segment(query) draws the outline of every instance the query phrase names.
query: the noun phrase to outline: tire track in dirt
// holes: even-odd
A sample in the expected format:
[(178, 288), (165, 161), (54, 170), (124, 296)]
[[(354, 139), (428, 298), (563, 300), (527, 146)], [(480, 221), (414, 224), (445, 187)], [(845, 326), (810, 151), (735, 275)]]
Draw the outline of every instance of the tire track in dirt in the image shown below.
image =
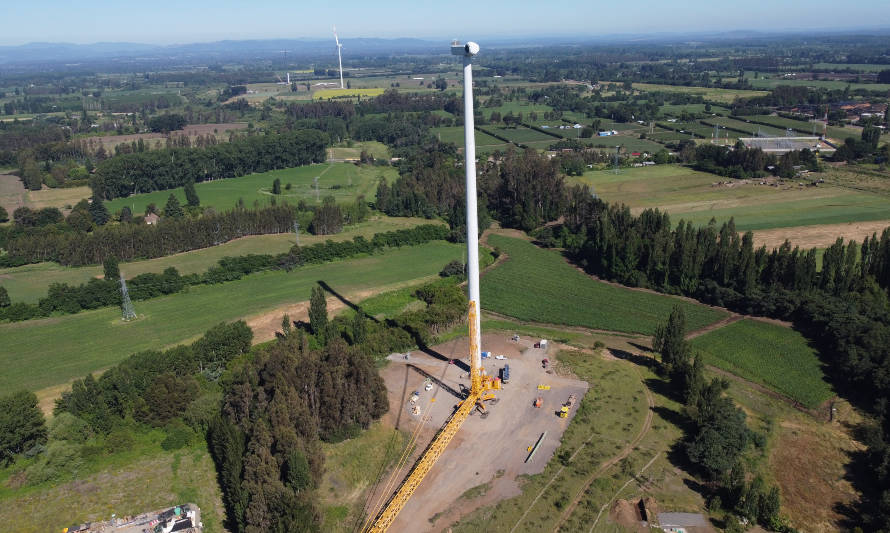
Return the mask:
[[(602, 472), (627, 456), (649, 431), (653, 418), (654, 398), (645, 383), (643, 387), (649, 408), (640, 432), (621, 452), (601, 464), (600, 468), (589, 477), (585, 484), (580, 490), (567, 510), (561, 517), (554, 530), (555, 532), (565, 519), (572, 511), (580, 500), (581, 495)], [(566, 465), (562, 465), (532, 501), (510, 531), (512, 533), (517, 529), (531, 510), (565, 469)], [(586, 445), (594, 438), (592, 433), (589, 438), (581, 444), (575, 452), (571, 455), (566, 463), (570, 464)], [(586, 354), (591, 352), (584, 350)]]
[[(584, 493), (598, 476), (599, 477), (609, 468), (628, 456), (633, 450), (642, 440), (650, 430), (654, 416), (654, 410), (655, 404), (653, 395), (647, 386), (643, 382), (643, 388), (646, 396), (649, 409), (647, 411), (643, 426), (638, 434), (631, 442), (627, 444), (623, 450), (611, 458), (602, 463), (599, 469), (592, 474), (587, 480), (584, 485), (576, 494), (572, 501), (563, 513), (552, 531), (557, 532), (568, 517), (570, 517), (580, 501)], [(641, 383), (644, 379), (640, 375)], [(635, 371), (639, 376), (639, 371)]]

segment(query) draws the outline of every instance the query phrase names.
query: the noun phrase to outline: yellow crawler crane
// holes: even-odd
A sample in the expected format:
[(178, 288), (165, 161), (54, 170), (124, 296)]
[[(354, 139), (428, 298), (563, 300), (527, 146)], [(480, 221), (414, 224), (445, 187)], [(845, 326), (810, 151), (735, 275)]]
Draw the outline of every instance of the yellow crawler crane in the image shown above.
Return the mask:
[[(483, 384), (481, 357), (474, 357), (473, 354), (480, 354), (480, 349), (478, 343), (479, 335), (477, 318), (476, 301), (470, 301), (468, 314), (470, 331), (469, 337), (470, 341), (471, 367), (470, 371), (471, 383), (470, 392), (436, 435), (393, 495), (366, 531), (370, 533), (378, 533), (385, 532), (405, 505), (413, 493), (438, 459), (442, 454), (461, 426), (477, 405), (481, 404), (486, 388)], [(487, 396), (494, 396), (490, 392)]]
[(478, 224), (475, 154), (475, 137), (472, 86), (472, 58), (479, 53), (479, 45), (473, 42), (462, 44), (452, 41), (451, 54), (463, 57), (463, 81), (465, 160), (464, 164), (466, 183), (466, 224), (469, 335), (470, 374), (471, 382), (470, 392), (436, 435), (396, 491), (370, 525), (365, 531), (376, 533), (385, 532), (390, 526), (416, 489), (435, 463), (474, 408), (481, 406), (481, 412), (485, 410), (483, 401), (493, 399), (493, 394), (486, 391), (498, 389), (498, 385), (490, 376), (484, 376), (481, 361), (481, 330), (479, 312), (480, 293), (479, 288)]

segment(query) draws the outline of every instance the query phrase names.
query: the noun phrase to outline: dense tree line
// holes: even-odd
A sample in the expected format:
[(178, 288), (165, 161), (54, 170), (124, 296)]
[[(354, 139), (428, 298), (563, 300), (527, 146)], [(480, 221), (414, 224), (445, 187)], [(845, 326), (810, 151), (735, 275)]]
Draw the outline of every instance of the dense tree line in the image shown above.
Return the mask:
[(286, 133), (244, 137), (230, 142), (203, 148), (175, 148), (123, 155), (100, 162), (90, 184), (95, 194), (104, 200), (157, 190), (170, 189), (185, 186), (189, 181), (198, 182), (214, 179), (231, 178), (255, 172), (261, 172), (325, 161), (325, 149), (329, 143), (328, 135), (316, 130), (302, 130)]
[(14, 231), (5, 236), (5, 246), (10, 256), (28, 262), (54, 261), (67, 266), (78, 266), (101, 263), (107, 256), (114, 256), (123, 261), (153, 258), (220, 244), (243, 236), (276, 233), (286, 233), (292, 231), (296, 214), (293, 208), (288, 206), (272, 206), (256, 210), (236, 209), (222, 213), (208, 213), (196, 219), (170, 217), (158, 224), (150, 225), (125, 224), (100, 227), (91, 232), (61, 230), (57, 227), (33, 228), (27, 231)]
[[(493, 215), (505, 226), (530, 229), (556, 219), (561, 212), (564, 193), (564, 181), (557, 171), (557, 166), (534, 150), (529, 149), (521, 151), (509, 151), (505, 154), (495, 155), (495, 160), (484, 165), (479, 172), (479, 190), (481, 198), (479, 205), (480, 227), (485, 228)], [(443, 216), (455, 229), (464, 225), (465, 185), (463, 171), (455, 165), (455, 150), (439, 150), (433, 145), (414, 151), (398, 164), (400, 176), (392, 185), (382, 182), (378, 187), (375, 204), (378, 209), (392, 216)]]
[(279, 341), (232, 370), (224, 395), (222, 414), (210, 427), (208, 441), (218, 468), (230, 529), (237, 532), (284, 531), (316, 531), (321, 519), (315, 490), (320, 482), (325, 460), (319, 445), (320, 440), (334, 442), (353, 436), (387, 411), (388, 403), (385, 387), (370, 355), (387, 353), (429, 340), (435, 331), (462, 320), (466, 310), (466, 297), (456, 284), (445, 281), (423, 287), (415, 294), (427, 304), (426, 309), (404, 313), (391, 321), (379, 322), (368, 317), (359, 309), (352, 318), (328, 319), (322, 289), (316, 288), (312, 294), (311, 334), (303, 330), (291, 331), (287, 316)]
[(834, 386), (877, 417), (881, 424), (868, 432), (868, 452), (864, 454), (860, 482), (866, 495), (860, 510), (865, 523), (873, 530), (890, 529), (890, 442), (890, 384), (883, 378), (890, 363), (890, 303), (887, 292), (890, 287), (890, 228), (861, 242), (839, 240), (824, 253), (822, 271), (817, 271), (815, 249), (803, 251), (787, 242), (777, 249), (754, 248), (752, 233), (738, 234), (732, 222), (698, 227), (682, 221), (672, 230), (668, 215), (650, 209), (634, 217), (627, 207), (610, 205), (591, 197), (587, 189), (572, 189), (569, 202), (575, 209), (566, 212), (566, 229), (557, 231), (555, 239), (568, 248), (573, 258), (589, 272), (632, 286), (646, 286), (665, 292), (681, 294), (747, 314), (758, 314), (791, 321), (819, 346)]
[[(181, 275), (174, 267), (169, 267), (162, 273), (145, 273), (135, 276), (126, 282), (131, 300), (144, 300), (184, 291), (188, 285), (214, 284), (237, 280), (252, 273), (269, 270), (290, 270), (306, 264), (316, 264), (368, 254), (378, 253), (387, 248), (418, 245), (435, 240), (443, 240), (451, 236), (446, 226), (429, 224), (411, 228), (375, 234), (369, 241), (360, 235), (349, 241), (330, 241), (302, 247), (294, 246), (290, 251), (279, 254), (252, 254), (236, 257), (225, 257), (202, 274)], [(19, 321), (48, 316), (54, 313), (68, 314), (108, 306), (121, 305), (120, 276), (116, 258), (106, 258), (104, 279), (93, 279), (76, 287), (63, 283), (54, 283), (50, 285), (46, 296), (40, 299), (36, 305), (21, 302), (11, 303), (5, 291), (0, 299), (0, 320)]]
[(181, 345), (165, 351), (147, 351), (134, 354), (105, 372), (97, 379), (91, 374), (73, 383), (71, 389), (62, 393), (61, 398), (56, 401), (55, 414), (68, 413), (85, 421), (97, 432), (106, 433), (129, 417), (160, 427), (177, 417), (185, 417), (190, 406), (202, 392), (199, 382), (216, 381), (231, 359), (249, 351), (254, 334), (242, 320), (228, 324), (222, 323), (208, 330), (204, 336), (190, 345)]
[(42, 446), (47, 440), (47, 431), (44, 416), (38, 405), (38, 400), (34, 393), (25, 391), (7, 393), (0, 397), (0, 465), (4, 466), (12, 462), (18, 456), (24, 453), (32, 453), (36, 447)]
[(349, 346), (343, 339), (336, 339), (321, 348), (311, 349), (301, 333), (292, 335), (255, 355), (252, 360), (235, 370), (225, 391), (222, 414), (211, 426), (208, 437), (211, 450), (216, 461), (231, 529), (238, 532), (292, 532), (317, 530), (321, 518), (314, 489), (320, 484), (324, 460), (318, 439), (336, 441), (368, 425), (388, 409), (385, 386), (377, 373), (372, 359), (355, 346)]
[(165, 113), (165, 114), (152, 117), (148, 122), (149, 129), (153, 132), (158, 132), (167, 133), (178, 130), (183, 129), (187, 122), (186, 118), (182, 115), (177, 113)]
[[(666, 323), (657, 327), (653, 342), (653, 349), (661, 354), (661, 363), (658, 370), (669, 378), (673, 393), (684, 406), (683, 412), (689, 423), (682, 447), (688, 459), (703, 476), (710, 481), (709, 507), (712, 511), (721, 507), (749, 520), (758, 522), (774, 531), (790, 531), (779, 516), (780, 504), (778, 487), (768, 487), (759, 476), (748, 483), (745, 463), (741, 458), (752, 442), (763, 442), (763, 437), (752, 432), (746, 425), (746, 414), (724, 393), (729, 383), (717, 377), (707, 384), (704, 375), (704, 363), (700, 354), (693, 358), (689, 344), (685, 339), (686, 332), (685, 317), (681, 306), (675, 306)], [(736, 520), (730, 515), (726, 520)]]

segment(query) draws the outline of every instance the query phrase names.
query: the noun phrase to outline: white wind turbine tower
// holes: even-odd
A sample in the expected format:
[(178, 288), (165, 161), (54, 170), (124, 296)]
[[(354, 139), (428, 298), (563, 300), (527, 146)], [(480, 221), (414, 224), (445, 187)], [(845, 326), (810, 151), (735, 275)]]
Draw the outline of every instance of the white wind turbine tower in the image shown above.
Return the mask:
[(341, 53), (342, 45), (339, 41), (336, 31), (336, 27), (334, 25), (333, 31), (337, 47), (339, 64), (340, 82), (340, 88), (344, 89), (343, 75), (342, 62), (342, 57)]

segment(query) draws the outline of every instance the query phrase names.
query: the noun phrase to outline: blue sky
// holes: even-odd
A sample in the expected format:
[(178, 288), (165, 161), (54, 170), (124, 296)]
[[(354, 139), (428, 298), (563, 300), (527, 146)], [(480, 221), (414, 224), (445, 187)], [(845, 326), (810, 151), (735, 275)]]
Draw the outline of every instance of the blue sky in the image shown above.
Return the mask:
[(559, 34), (575, 36), (649, 32), (676, 32), (743, 29), (760, 30), (800, 30), (834, 28), (890, 28), (890, 0), (857, 0), (839, 3), (835, 0), (720, 0), (637, 0), (619, 3), (614, 0), (561, 1), (489, 0), (437, 2), (424, 1), (350, 0), (263, 0), (234, 2), (226, 0), (152, 0), (132, 1), (88, 0), (80, 3), (69, 0), (11, 0), (0, 11), (0, 45), (15, 45), (30, 42), (63, 42), (84, 43), (120, 41), (160, 44), (188, 43), (232, 39), (328, 37), (333, 23), (344, 37), (378, 37), (461, 38), (543, 36)]

